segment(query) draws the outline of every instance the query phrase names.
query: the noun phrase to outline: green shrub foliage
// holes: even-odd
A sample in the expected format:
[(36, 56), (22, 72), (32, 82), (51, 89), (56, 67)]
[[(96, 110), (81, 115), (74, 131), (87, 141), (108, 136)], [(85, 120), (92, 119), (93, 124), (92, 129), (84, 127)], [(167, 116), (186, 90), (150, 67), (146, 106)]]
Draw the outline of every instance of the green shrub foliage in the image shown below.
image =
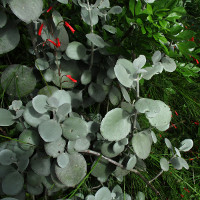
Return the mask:
[[(145, 159), (148, 159), (152, 147), (157, 141), (155, 130), (164, 131), (169, 128), (172, 113), (168, 105), (159, 100), (141, 97), (140, 92), (141, 80), (147, 81), (163, 72), (170, 73), (175, 71), (177, 66), (176, 57), (178, 53), (171, 49), (172, 40), (177, 41), (180, 56), (196, 56), (195, 52), (188, 50), (196, 47), (191, 41), (186, 43), (183, 39), (193, 37), (194, 31), (184, 31), (182, 25), (177, 22), (185, 12), (184, 8), (175, 4), (171, 1), (152, 0), (138, 1), (130, 0), (126, 22), (131, 29), (142, 37), (130, 45), (130, 49), (124, 50), (115, 44), (124, 40), (122, 31), (110, 23), (112, 18), (119, 19), (125, 14), (125, 9), (117, 5), (111, 6), (109, 0), (97, 0), (93, 2), (77, 0), (58, 0), (58, 4), (64, 7), (70, 2), (76, 9), (80, 9), (80, 18), (87, 30), (82, 40), (77, 37), (70, 37), (75, 32), (58, 10), (48, 11), (52, 17), (47, 18), (41, 17), (45, 11), (42, 0), (1, 0), (4, 9), (0, 11), (0, 54), (4, 54), (16, 48), (20, 40), (20, 35), (15, 20), (25, 23), (29, 30), (32, 39), (35, 58), (35, 70), (42, 74), (47, 85), (39, 90), (35, 89), (38, 78), (29, 66), (18, 64), (12, 64), (5, 69), (1, 76), (1, 85), (6, 94), (13, 100), (8, 109), (0, 108), (0, 126), (16, 126), (21, 133), (17, 139), (2, 143), (0, 147), (0, 182), (4, 199), (14, 199), (25, 191), (33, 195), (41, 195), (45, 190), (47, 195), (52, 195), (58, 191), (64, 191), (68, 188), (77, 186), (84, 179), (88, 172), (92, 169), (91, 175), (97, 178), (101, 183), (105, 183), (111, 175), (121, 181), (130, 172), (139, 173), (145, 165)], [(170, 163), (175, 169), (190, 168), (180, 153), (188, 151), (193, 147), (193, 142), (190, 138), (182, 141), (179, 148), (173, 147), (169, 139), (165, 138), (166, 147), (170, 150), (170, 159), (160, 157), (160, 166), (163, 171), (168, 171)], [(120, 186), (116, 185), (111, 192), (107, 187), (101, 187), (94, 195), (90, 194), (84, 198), (83, 194), (78, 194), (71, 199), (103, 200), (124, 199), (124, 194)], [(84, 115), (79, 111), (108, 101), (112, 107), (108, 107), (105, 116), (101, 113)], [(137, 119), (138, 115), (144, 115), (149, 122), (149, 128), (142, 129)], [(97, 156), (104, 155), (96, 165), (97, 158), (90, 167), (86, 162), (88, 154)], [(27, 97), (30, 93), (33, 97), (26, 103), (18, 98)], [(145, 199), (144, 193), (138, 191), (136, 199)], [(36, 34), (30, 29), (31, 25), (37, 27)], [(131, 195), (125, 194), (125, 200), (131, 200)], [(9, 12), (14, 13), (12, 17), (7, 16)], [(150, 39), (153, 48), (147, 43)], [(96, 31), (97, 23), (100, 30)], [(133, 92), (134, 96), (130, 95), (129, 91)]]

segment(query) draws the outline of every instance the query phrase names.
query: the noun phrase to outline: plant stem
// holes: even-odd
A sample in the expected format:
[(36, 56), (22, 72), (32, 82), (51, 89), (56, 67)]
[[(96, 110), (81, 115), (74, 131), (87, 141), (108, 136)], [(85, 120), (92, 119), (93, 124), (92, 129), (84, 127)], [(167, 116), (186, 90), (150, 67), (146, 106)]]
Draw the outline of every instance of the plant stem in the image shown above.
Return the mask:
[(164, 171), (162, 170), (158, 173), (160, 174), (158, 174), (151, 180), (148, 182), (151, 183), (152, 182), (160, 176)]
[[(157, 190), (156, 189), (153, 185), (152, 186), (150, 182), (149, 184), (149, 182), (138, 170), (134, 169), (131, 169), (127, 171), (130, 171), (138, 175), (151, 189), (158, 195), (160, 195), (160, 192)], [(126, 167), (125, 167), (121, 164), (113, 160), (102, 155), (102, 159), (103, 158), (113, 164), (123, 169), (127, 170)], [(100, 156), (101, 154), (99, 153), (88, 149), (88, 150), (81, 151), (79, 152), (91, 154), (96, 156)]]
[[(93, 31), (92, 19), (91, 12), (91, 8), (89, 4), (89, 0), (87, 0), (88, 9), (90, 21), (91, 33), (93, 33), (94, 29)], [(91, 57), (89, 70), (91, 71), (92, 66), (93, 66), (94, 52), (94, 45), (92, 42), (91, 47)]]

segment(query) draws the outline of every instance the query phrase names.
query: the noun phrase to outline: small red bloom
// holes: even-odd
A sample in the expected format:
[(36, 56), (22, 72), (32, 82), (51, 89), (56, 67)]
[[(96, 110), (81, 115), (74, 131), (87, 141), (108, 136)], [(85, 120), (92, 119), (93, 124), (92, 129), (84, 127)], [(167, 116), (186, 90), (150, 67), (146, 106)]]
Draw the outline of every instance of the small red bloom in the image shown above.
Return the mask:
[(74, 79), (70, 76), (72, 75), (66, 75), (66, 77), (67, 77), (72, 80), (72, 81), (76, 83), (78, 81)]
[(49, 8), (46, 12), (48, 13), (53, 7), (52, 6), (50, 7)]
[(39, 29), (38, 34), (40, 37), (44, 24), (41, 24), (40, 28)]
[(199, 64), (199, 62), (196, 58), (196, 63)]
[(65, 24), (71, 31), (72, 32), (74, 33), (76, 31), (69, 25), (70, 24), (65, 21)]
[(54, 39), (57, 41), (57, 48), (60, 47), (61, 44), (60, 43), (59, 38)]
[(194, 41), (194, 37), (193, 37), (188, 41)]
[(175, 113), (178, 117), (178, 114), (175, 110)]
[(50, 39), (46, 39), (53, 44), (53, 45), (57, 47), (57, 44), (51, 40)]
[(185, 191), (190, 192), (188, 189), (184, 188), (184, 190), (187, 190)]
[(172, 127), (173, 125), (176, 129), (177, 127), (173, 124), (172, 122)]
[(183, 199), (184, 195), (180, 194)]
[(193, 158), (191, 158), (188, 160), (193, 160)]
[(159, 133), (160, 139), (162, 137), (161, 133), (160, 135)]

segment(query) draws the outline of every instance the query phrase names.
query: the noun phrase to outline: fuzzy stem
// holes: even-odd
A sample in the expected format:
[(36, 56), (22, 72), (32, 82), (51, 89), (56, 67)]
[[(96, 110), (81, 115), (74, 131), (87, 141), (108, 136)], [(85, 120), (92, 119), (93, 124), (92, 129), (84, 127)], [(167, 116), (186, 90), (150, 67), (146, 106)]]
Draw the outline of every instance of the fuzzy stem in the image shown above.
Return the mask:
[(152, 182), (160, 176), (164, 171), (162, 170), (158, 173), (160, 174), (158, 174), (151, 180), (148, 182), (151, 183)]
[[(160, 192), (156, 190), (156, 188), (152, 185), (151, 184), (140, 172), (135, 169), (131, 169), (127, 171), (130, 171), (138, 175), (151, 189), (158, 195), (160, 195)], [(102, 155), (102, 157), (103, 158), (113, 164), (123, 169), (127, 170), (126, 167), (125, 167), (121, 164), (113, 160)], [(88, 150), (81, 151), (79, 152), (90, 154), (97, 156), (100, 156), (101, 154), (99, 153), (88, 149)]]

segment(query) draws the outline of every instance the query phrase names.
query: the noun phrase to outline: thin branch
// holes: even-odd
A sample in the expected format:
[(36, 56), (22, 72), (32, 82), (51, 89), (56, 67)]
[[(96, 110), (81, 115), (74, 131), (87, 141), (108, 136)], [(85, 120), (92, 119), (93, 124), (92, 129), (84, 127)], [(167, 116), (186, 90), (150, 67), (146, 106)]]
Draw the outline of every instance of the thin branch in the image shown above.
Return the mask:
[[(132, 169), (127, 171), (130, 171), (138, 175), (151, 189), (158, 195), (160, 195), (160, 192), (156, 190), (156, 188), (150, 183), (149, 182), (140, 172), (135, 169)], [(123, 169), (127, 170), (126, 167), (125, 167), (121, 164), (113, 160), (102, 155), (102, 159), (103, 158), (113, 164)], [(97, 152), (90, 150), (83, 150), (85, 151), (80, 151), (80, 152), (94, 155), (96, 156), (100, 156), (101, 154)]]
[(160, 174), (158, 174), (151, 180), (148, 182), (151, 183), (152, 182), (160, 176), (164, 171), (162, 170), (158, 173)]

